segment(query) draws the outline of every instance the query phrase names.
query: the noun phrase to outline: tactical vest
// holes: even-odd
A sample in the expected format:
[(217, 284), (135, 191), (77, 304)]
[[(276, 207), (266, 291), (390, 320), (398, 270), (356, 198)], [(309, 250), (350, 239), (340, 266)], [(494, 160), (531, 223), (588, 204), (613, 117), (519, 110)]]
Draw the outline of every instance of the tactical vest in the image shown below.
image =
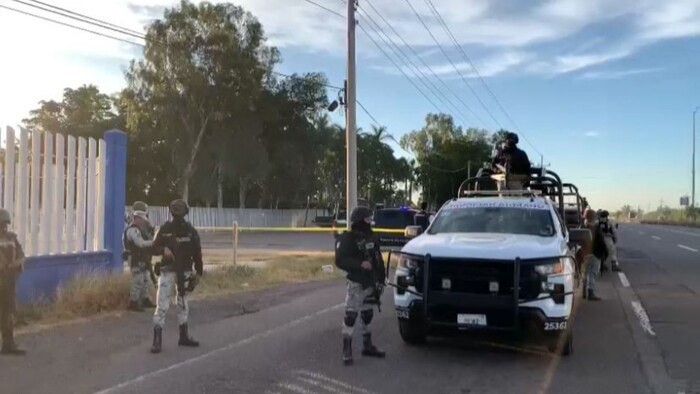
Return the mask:
[(607, 221), (603, 222), (600, 222), (599, 225), (603, 234), (607, 236), (612, 236), (613, 234), (613, 226)]
[(137, 228), (140, 232), (143, 239), (147, 241), (153, 240), (153, 228), (146, 223), (138, 224), (134, 222), (124, 230), (123, 237), (124, 248), (129, 251), (130, 255), (129, 260), (131, 266), (135, 266), (141, 263), (151, 263), (152, 255), (150, 248), (143, 249), (136, 246), (135, 243), (128, 238), (127, 233), (131, 228)]
[(7, 268), (16, 261), (17, 254), (16, 245), (16, 236), (12, 233), (8, 233), (1, 237), (0, 238), (0, 270), (3, 270)]
[(190, 223), (186, 222), (179, 224), (171, 222), (166, 222), (160, 229), (160, 235), (163, 240), (163, 246), (168, 247), (174, 255), (174, 261), (170, 261), (164, 260), (161, 265), (163, 270), (170, 271), (178, 271), (187, 272), (192, 271), (195, 245), (194, 244), (194, 232)]

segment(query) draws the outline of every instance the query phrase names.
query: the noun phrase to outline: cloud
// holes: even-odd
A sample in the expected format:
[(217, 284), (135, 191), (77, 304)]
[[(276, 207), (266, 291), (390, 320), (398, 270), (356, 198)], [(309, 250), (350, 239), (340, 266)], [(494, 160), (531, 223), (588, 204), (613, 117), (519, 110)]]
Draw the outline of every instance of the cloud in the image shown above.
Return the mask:
[[(468, 78), (476, 78), (477, 76), (471, 64), (465, 61), (454, 61), (458, 57), (453, 57), (453, 64), (449, 62), (444, 62), (432, 64), (428, 64), (429, 67), (424, 67), (420, 61), (414, 60), (415, 67), (405, 66), (401, 68), (405, 73), (412, 76), (416, 74), (416, 67), (422, 74), (433, 77), (433, 72), (439, 76), (447, 76), (458, 77), (456, 69), (464, 76)], [(522, 64), (526, 61), (531, 58), (530, 54), (522, 52), (506, 52), (494, 55), (481, 61), (481, 64), (476, 64), (479, 74), (483, 77), (488, 77), (500, 74)], [(374, 68), (395, 75), (401, 75), (401, 73), (396, 67), (382, 66), (374, 66)]]
[[(501, 0), (442, 0), (433, 2), (457, 40), (470, 55), (484, 78), (514, 71), (547, 76), (560, 75), (613, 62), (632, 55), (649, 45), (666, 40), (700, 35), (700, 1), (696, 0)], [(0, 53), (3, 57), (3, 72), (0, 77), (3, 93), (0, 97), (0, 121), (16, 122), (42, 99), (59, 98), (64, 87), (93, 82), (108, 93), (124, 86), (121, 69), (131, 59), (140, 55), (140, 48), (0, 9), (0, 36), (13, 38), (0, 41)], [(270, 44), (277, 46), (285, 53), (302, 52), (342, 59), (345, 52), (345, 20), (303, 0), (235, 0), (236, 4), (251, 12), (262, 22)], [(141, 32), (149, 21), (162, 15), (163, 9), (177, 4), (178, 0), (63, 0), (62, 7)], [(372, 4), (404, 39), (421, 53), (435, 71), (448, 78), (456, 77), (454, 71), (419, 20), (405, 2), (394, 0), (372, 0)], [(468, 76), (473, 76), (471, 68), (453, 47), (452, 41), (424, 1), (409, 0), (439, 43), (451, 53), (458, 68)], [(396, 73), (362, 31), (357, 29), (358, 64), (374, 67), (388, 73)], [(378, 38), (367, 16), (381, 24), (387, 33), (393, 34), (367, 2), (360, 2), (359, 25)], [(92, 29), (97, 28), (12, 2), (11, 6)], [(315, 0), (341, 15), (345, 13), (342, 2)], [(616, 31), (614, 36), (595, 30), (602, 26)], [(104, 33), (139, 41), (107, 30), (100, 30)], [(574, 50), (564, 50), (572, 45), (577, 46)]]
[(600, 132), (593, 130), (592, 130), (584, 133), (584, 136), (591, 138), (599, 137), (601, 134)]
[(657, 72), (664, 69), (660, 67), (655, 68), (643, 68), (623, 70), (592, 71), (587, 72), (581, 75), (580, 78), (585, 79), (616, 79), (625, 77), (630, 76), (650, 73)]

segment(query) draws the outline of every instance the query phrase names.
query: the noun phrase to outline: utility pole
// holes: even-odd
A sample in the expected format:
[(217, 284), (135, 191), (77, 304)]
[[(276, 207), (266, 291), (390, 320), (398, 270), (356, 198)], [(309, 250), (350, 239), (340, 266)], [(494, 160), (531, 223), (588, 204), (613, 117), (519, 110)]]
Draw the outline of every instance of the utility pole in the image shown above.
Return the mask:
[(356, 26), (355, 13), (356, 0), (347, 0), (347, 75), (346, 98), (346, 185), (346, 195), (347, 229), (350, 230), (350, 215), (357, 205), (357, 138), (356, 115), (356, 82), (355, 29)]
[(693, 113), (693, 124), (692, 147), (692, 190), (691, 207), (694, 208), (695, 206), (695, 171), (696, 165), (695, 167), (696, 144), (696, 130), (695, 126), (696, 122), (696, 114), (700, 108), (700, 107), (696, 107)]

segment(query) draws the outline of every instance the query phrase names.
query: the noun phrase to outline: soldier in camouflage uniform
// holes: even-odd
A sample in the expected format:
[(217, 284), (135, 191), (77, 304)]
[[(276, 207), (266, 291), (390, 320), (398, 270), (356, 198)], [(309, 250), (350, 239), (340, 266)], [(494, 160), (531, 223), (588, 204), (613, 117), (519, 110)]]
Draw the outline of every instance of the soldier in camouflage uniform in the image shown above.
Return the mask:
[(24, 355), (26, 352), (18, 347), (14, 340), (13, 329), (14, 322), (16, 282), (23, 269), (23, 265), (25, 257), (21, 246), (17, 239), (17, 235), (7, 230), (11, 222), (11, 215), (6, 209), (0, 209), (0, 328), (2, 340), (2, 346), (0, 354), (13, 355)]
[(356, 320), (360, 316), (360, 326), (363, 337), (363, 356), (383, 358), (386, 353), (373, 346), (369, 326), (373, 318), (374, 305), (379, 306), (381, 295), (385, 281), (385, 269), (380, 249), (371, 227), (372, 219), (372, 213), (367, 207), (357, 207), (350, 215), (351, 231), (342, 233), (337, 239), (335, 256), (336, 266), (345, 271), (348, 279), (347, 288), (345, 313), (342, 330), (343, 338), (343, 347), (342, 358), (345, 365), (353, 364), (352, 347), (352, 337)]
[[(199, 343), (188, 336), (188, 319), (189, 309), (187, 297), (187, 292), (191, 292), (195, 287), (203, 274), (203, 265), (200, 238), (196, 230), (185, 218), (189, 211), (189, 207), (185, 201), (178, 199), (170, 203), (170, 211), (172, 219), (161, 226), (155, 238), (153, 245), (154, 254), (163, 254), (163, 259), (161, 263), (156, 264), (155, 274), (159, 275), (158, 281), (157, 304), (153, 319), (154, 329), (154, 335), (151, 353), (160, 353), (162, 346), (162, 331), (165, 324), (165, 319), (174, 293), (176, 293), (176, 302), (178, 309), (178, 320), (180, 332), (178, 346), (198, 347)], [(196, 274), (192, 272), (193, 264)]]
[(155, 278), (152, 274), (151, 259), (152, 261), (152, 247), (154, 236), (154, 229), (148, 218), (147, 212), (148, 208), (147, 204), (138, 200), (132, 205), (133, 211), (132, 219), (124, 233), (124, 245), (129, 254), (129, 261), (132, 278), (130, 295), (129, 310), (138, 311), (144, 311), (143, 307), (150, 308), (156, 307), (150, 299), (149, 275), (155, 283)]

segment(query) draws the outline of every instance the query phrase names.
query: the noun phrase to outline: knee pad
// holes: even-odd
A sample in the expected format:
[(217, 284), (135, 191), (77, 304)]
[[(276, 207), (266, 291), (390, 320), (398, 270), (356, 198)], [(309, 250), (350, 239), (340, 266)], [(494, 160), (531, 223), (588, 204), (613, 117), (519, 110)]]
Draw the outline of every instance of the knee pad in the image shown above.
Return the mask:
[(344, 324), (349, 327), (353, 327), (357, 318), (358, 314), (357, 312), (353, 311), (346, 311), (345, 313)]
[(373, 309), (368, 309), (370, 310), (363, 310), (361, 313), (361, 317), (364, 324), (366, 325), (370, 324), (373, 318)]

